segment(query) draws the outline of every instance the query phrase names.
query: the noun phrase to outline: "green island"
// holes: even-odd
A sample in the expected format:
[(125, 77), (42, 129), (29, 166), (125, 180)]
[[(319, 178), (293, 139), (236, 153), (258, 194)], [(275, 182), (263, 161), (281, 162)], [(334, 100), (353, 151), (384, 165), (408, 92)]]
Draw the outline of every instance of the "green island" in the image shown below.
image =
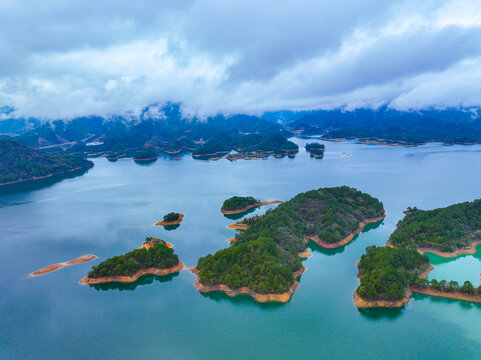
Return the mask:
[(150, 148), (141, 148), (136, 151), (133, 158), (136, 161), (141, 161), (139, 162), (146, 161), (152, 161), (157, 159), (157, 153), (154, 149)]
[(324, 156), (325, 147), (326, 146), (320, 143), (307, 143), (305, 147), (307, 152), (309, 152), (311, 157), (313, 157), (320, 158)]
[(424, 279), (433, 268), (424, 253), (428, 252), (445, 257), (454, 257), (464, 254), (475, 254), (476, 246), (481, 243), (481, 200), (450, 205), (448, 207), (431, 210), (421, 210), (415, 207), (409, 207), (405, 212), (405, 217), (398, 222), (396, 230), (392, 233), (385, 247), (367, 249), (367, 254), (362, 256), (358, 265), (359, 269), (360, 285), (353, 296), (356, 304), (359, 308), (374, 307), (400, 307), (405, 305), (409, 300), (411, 293), (415, 292), (433, 296), (449, 298), (473, 302), (481, 302), (481, 286), (476, 289), (468, 280), (461, 287), (456, 281), (436, 280), (430, 280)]
[(250, 196), (246, 197), (234, 196), (224, 201), (222, 208), (225, 212), (226, 211), (242, 210), (249, 206), (256, 204), (260, 201)]
[(441, 256), (450, 257), (462, 254), (471, 254), (475, 252), (476, 245), (480, 244), (481, 236), (481, 200), (476, 200), (472, 202), (465, 202), (451, 205), (447, 207), (430, 210), (420, 210), (416, 208), (408, 208), (406, 215), (398, 224), (396, 229), (390, 237), (389, 242), (392, 246), (405, 248), (413, 246), (424, 252), (431, 252)]
[(141, 248), (133, 250), (123, 255), (115, 256), (102, 262), (96, 266), (93, 266), (91, 271), (80, 282), (86, 284), (94, 284), (110, 282), (132, 282), (144, 275), (151, 274), (159, 276), (167, 275), (182, 270), (183, 265), (179, 260), (173, 249), (163, 240), (151, 237), (147, 237)]
[(0, 186), (4, 186), (24, 182), (30, 182), (53, 177), (60, 177), (67, 174), (77, 172), (81, 173), (86, 170), (92, 167), (93, 163), (80, 157), (55, 153), (49, 153), (42, 151), (33, 149), (17, 141), (5, 140), (0, 140)]
[(179, 213), (172, 212), (165, 215), (164, 214), (163, 221), (168, 222), (173, 222), (179, 220), (180, 217), (180, 213)]
[(279, 205), (277, 208), (268, 210), (263, 216), (258, 216), (247, 222), (249, 226), (242, 232), (237, 234), (231, 246), (227, 248), (199, 259), (197, 266), (191, 270), (199, 276), (195, 283), (201, 292), (223, 291), (228, 295), (248, 294), (260, 302), (271, 301), (288, 302), (298, 285), (296, 278), (301, 275), (304, 269), (299, 258), (299, 253), (305, 253), (308, 240), (322, 238), (338, 246), (345, 245), (344, 239), (352, 240), (354, 234), (359, 233), (364, 225), (370, 222), (383, 220), (384, 210), (381, 202), (367, 194), (346, 186), (331, 188), (323, 188), (299, 194), (292, 199)]
[(163, 221), (158, 222), (154, 225), (161, 226), (174, 226), (180, 224), (183, 220), (184, 216), (185, 215), (181, 213), (171, 212), (163, 216)]

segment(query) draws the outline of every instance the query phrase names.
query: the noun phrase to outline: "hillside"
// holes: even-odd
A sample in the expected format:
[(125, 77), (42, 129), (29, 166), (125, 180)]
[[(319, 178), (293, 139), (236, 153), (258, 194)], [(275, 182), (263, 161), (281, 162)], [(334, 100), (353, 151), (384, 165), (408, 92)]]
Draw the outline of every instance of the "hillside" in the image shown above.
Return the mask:
[(32, 181), (72, 172), (76, 170), (88, 169), (93, 166), (92, 162), (79, 157), (69, 155), (50, 153), (32, 149), (25, 145), (19, 142), (7, 140), (0, 140), (0, 185), (8, 185), (6, 184), (28, 181)]

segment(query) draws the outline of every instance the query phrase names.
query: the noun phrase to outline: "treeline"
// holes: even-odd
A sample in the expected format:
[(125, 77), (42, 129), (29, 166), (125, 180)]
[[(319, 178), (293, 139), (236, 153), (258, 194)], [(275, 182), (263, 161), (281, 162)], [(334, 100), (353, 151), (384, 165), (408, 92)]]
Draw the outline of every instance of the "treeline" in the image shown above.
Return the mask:
[(87, 168), (93, 166), (93, 163), (80, 157), (60, 154), (50, 153), (32, 149), (20, 142), (7, 140), (0, 140), (0, 183), (10, 182), (22, 179), (31, 179), (35, 177), (41, 177), (59, 173), (64, 173), (76, 168)]
[[(153, 267), (160, 269), (170, 268), (179, 262), (178, 256), (175, 254), (173, 249), (168, 247), (163, 241), (157, 243), (148, 249), (143, 248), (134, 250), (122, 255), (113, 257), (102, 262), (96, 266), (93, 266), (91, 271), (88, 273), (88, 277), (92, 278), (118, 276), (130, 276), (142, 269)], [(151, 241), (153, 238), (146, 238), (146, 241)]]
[[(381, 202), (374, 198), (357, 190), (346, 186), (332, 188), (323, 188), (299, 194), (292, 199), (267, 212), (262, 216), (244, 221), (250, 225), (246, 230), (236, 236), (236, 241), (228, 248), (200, 259), (198, 265), (200, 281), (207, 284), (224, 284), (228, 282), (232, 285), (241, 284), (261, 293), (277, 293), (285, 291), (293, 283), (292, 272), (300, 268), (301, 264), (297, 254), (305, 250), (304, 235), (321, 235), (334, 241), (340, 241), (346, 234), (358, 228), (359, 222), (368, 218), (382, 215), (384, 210)], [(250, 271), (248, 267), (255, 267), (255, 272)]]
[(446, 293), (460, 292), (469, 295), (481, 295), (481, 285), (474, 287), (470, 281), (465, 281), (462, 286), (456, 281), (451, 280), (451, 281), (431, 279), (432, 280), (424, 279), (419, 279), (414, 283), (420, 287), (428, 287), (439, 291), (448, 292)]
[(179, 213), (171, 212), (163, 216), (163, 221), (167, 222), (171, 222), (176, 221), (180, 218), (180, 214)]
[(415, 249), (403, 249), (387, 247), (381, 247), (371, 246), (366, 248), (366, 253), (361, 256), (358, 266), (360, 277), (360, 284), (356, 291), (362, 297), (369, 300), (386, 300), (391, 301), (400, 300), (409, 286), (418, 282), (418, 275), (429, 267), (429, 260), (427, 256), (419, 254)]
[(222, 207), (225, 210), (231, 211), (234, 210), (238, 210), (246, 207), (247, 206), (257, 203), (259, 200), (256, 199), (250, 196), (246, 197), (245, 197), (234, 196), (224, 201)]
[(390, 238), (390, 243), (395, 246), (402, 247), (407, 247), (412, 246), (424, 248), (431, 248), (445, 252), (451, 252), (457, 249), (468, 247), (472, 241), (480, 237), (479, 232), (481, 229), (481, 200), (477, 200), (472, 202), (465, 202), (442, 208), (426, 211), (416, 209), (409, 212), (403, 219), (398, 222), (396, 229)]

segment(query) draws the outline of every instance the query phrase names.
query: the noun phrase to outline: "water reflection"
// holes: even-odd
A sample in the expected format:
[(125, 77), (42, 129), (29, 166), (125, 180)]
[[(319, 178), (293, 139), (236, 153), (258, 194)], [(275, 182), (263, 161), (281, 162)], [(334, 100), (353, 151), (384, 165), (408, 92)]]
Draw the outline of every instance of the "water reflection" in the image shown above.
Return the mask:
[(118, 290), (121, 291), (133, 291), (139, 286), (147, 285), (151, 284), (155, 281), (160, 283), (169, 282), (179, 275), (179, 272), (163, 276), (149, 275), (145, 275), (139, 278), (137, 281), (129, 283), (111, 282), (110, 283), (96, 284), (88, 285), (98, 291)]

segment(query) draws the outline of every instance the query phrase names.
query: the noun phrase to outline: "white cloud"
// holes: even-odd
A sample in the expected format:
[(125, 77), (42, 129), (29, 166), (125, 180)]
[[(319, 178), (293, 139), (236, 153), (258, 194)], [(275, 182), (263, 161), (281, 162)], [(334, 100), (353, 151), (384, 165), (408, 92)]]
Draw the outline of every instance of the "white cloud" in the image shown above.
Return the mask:
[(218, 0), (162, 1), (117, 1), (89, 2), (52, 0), (26, 2), (0, 1), (0, 105), (14, 105), (18, 116), (62, 118), (93, 114), (103, 115), (137, 111), (150, 104), (170, 101), (182, 102), (189, 113), (207, 115), (219, 112), (261, 112), (266, 110), (347, 107), (377, 107), (385, 104), (402, 109), (455, 106), (481, 106), (481, 42), (481, 4), (475, 0), (457, 0), (436, 2), (407, 0), (394, 2), (375, 0), (301, 1), (257, 1), (227, 2)]

